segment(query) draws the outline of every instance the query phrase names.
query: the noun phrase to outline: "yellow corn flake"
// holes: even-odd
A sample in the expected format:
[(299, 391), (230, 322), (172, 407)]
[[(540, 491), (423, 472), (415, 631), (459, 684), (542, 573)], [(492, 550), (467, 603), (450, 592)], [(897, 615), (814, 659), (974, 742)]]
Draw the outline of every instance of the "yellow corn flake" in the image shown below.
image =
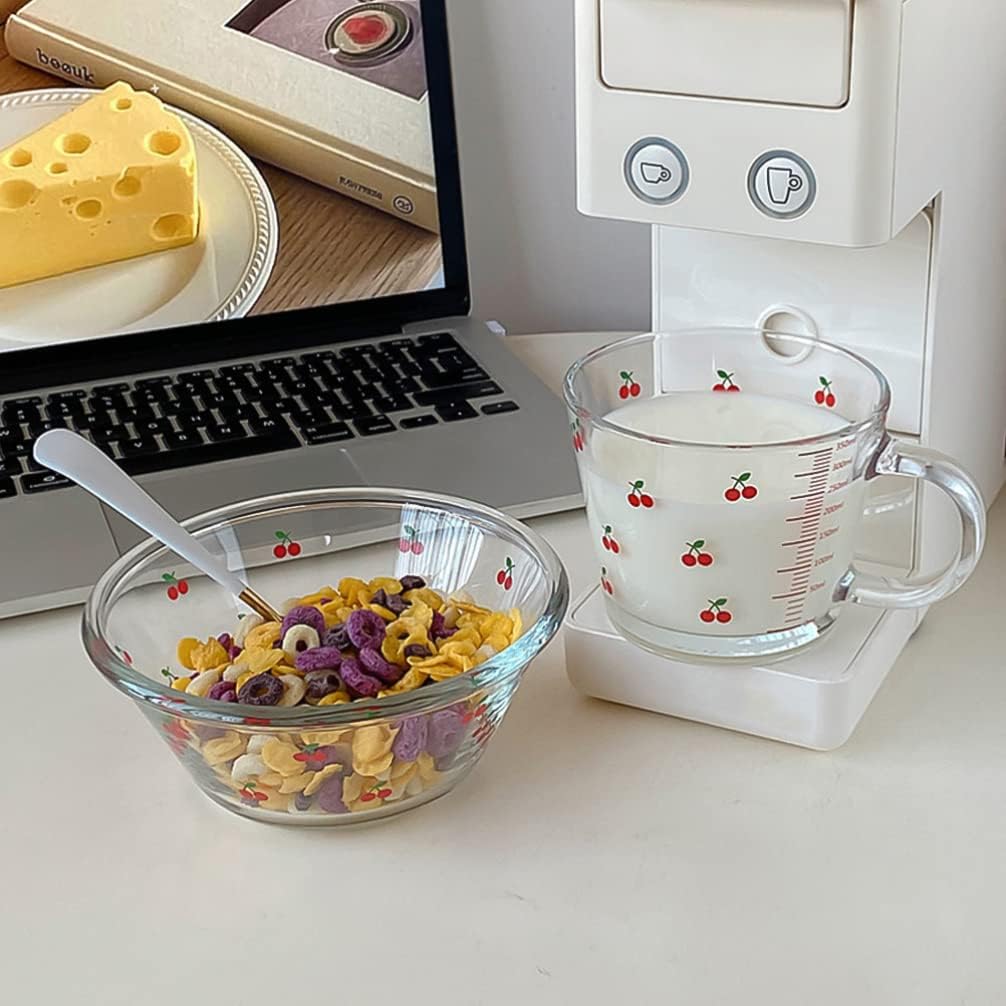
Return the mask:
[(241, 690), (247, 682), (257, 676), (257, 672), (250, 670), (242, 673), (235, 682), (237, 691), (240, 692)]
[(415, 762), (409, 762), (396, 760), (390, 772), (390, 780), (396, 781), (406, 777), (407, 782), (418, 770)]
[(344, 617), (340, 613), (347, 608), (344, 601), (341, 597), (338, 597), (330, 603), (319, 606), (319, 609), (325, 619), (327, 628), (332, 628), (344, 621)]
[(299, 599), (296, 606), (304, 606), (317, 607), (323, 602), (329, 603), (339, 598), (339, 592), (333, 587), (329, 586)]
[(198, 639), (191, 637), (186, 637), (179, 641), (176, 653), (178, 661), (182, 667), (191, 670), (196, 670), (192, 660), (192, 653), (195, 648), (201, 645)]
[(354, 734), (352, 743), (354, 756), (366, 759), (382, 755), (389, 751), (399, 730), (388, 727), (386, 724), (372, 724), (357, 728)]
[(472, 656), (478, 648), (477, 644), (469, 640), (456, 640), (453, 638), (442, 644), (438, 652), (439, 657), (456, 655)]
[(510, 644), (510, 638), (508, 634), (497, 633), (487, 638), (484, 642), (490, 646), (498, 653), (507, 648)]
[(479, 630), (483, 642), (484, 640), (498, 631), (503, 631), (509, 634), (510, 628), (510, 620), (505, 614), (498, 612), (494, 612), (480, 621)]
[(283, 794), (277, 791), (266, 788), (261, 791), (267, 793), (268, 799), (258, 804), (259, 808), (280, 812), (288, 812), (291, 801), (291, 797)]
[(316, 703), (320, 706), (328, 706), (347, 703), (352, 701), (350, 696), (347, 692), (341, 691), (336, 691), (325, 696)]
[(372, 593), (369, 589), (368, 584), (356, 578), (349, 577), (341, 580), (338, 586), (339, 593), (349, 606), (361, 607), (369, 602)]
[(429, 630), (432, 624), (434, 612), (434, 608), (432, 606), (421, 599), (415, 598), (403, 615), (412, 623), (417, 624), (423, 628)]
[(523, 629), (523, 622), (520, 609), (516, 607), (510, 610), (509, 615), (512, 625), (512, 629), (510, 637), (511, 644), (517, 640), (521, 636)]
[(435, 781), (439, 778), (440, 774), (436, 769), (433, 757), (424, 752), (418, 756), (417, 763), (419, 774), (424, 781), (428, 783)]
[(210, 637), (205, 644), (198, 644), (189, 650), (189, 657), (192, 663), (192, 668), (200, 673), (227, 664), (229, 655), (217, 638)]
[(338, 743), (353, 732), (351, 727), (347, 729), (320, 731), (307, 731), (300, 734), (301, 741), (306, 745), (326, 746)]
[(284, 780), (283, 775), (277, 772), (269, 772), (260, 775), (257, 780), (259, 784), (276, 788), (281, 786)]
[(293, 776), (283, 779), (279, 785), (279, 791), (283, 794), (291, 794), (302, 793), (316, 773), (311, 773), (307, 772), (297, 776)]
[(473, 659), (469, 657), (459, 658), (458, 663), (446, 661), (442, 664), (428, 669), (429, 676), (433, 681), (437, 682), (449, 679), (466, 672), (475, 666)]
[(389, 595), (396, 595), (402, 592), (401, 584), (399, 580), (391, 577), (378, 577), (371, 580), (368, 585), (368, 589), (371, 595), (383, 589)]
[(258, 648), (269, 649), (281, 638), (281, 624), (275, 621), (264, 623), (249, 632), (245, 641), (245, 650)]
[(236, 732), (230, 731), (222, 737), (216, 738), (205, 743), (202, 748), (202, 755), (207, 764), (212, 767), (234, 759), (244, 751), (244, 739)]
[(304, 770), (304, 763), (294, 758), (299, 753), (299, 749), (289, 742), (278, 739), (271, 739), (264, 744), (261, 751), (261, 757), (267, 766), (284, 777), (288, 777), (301, 774)]
[(376, 781), (372, 779), (365, 778), (357, 774), (355, 774), (344, 779), (342, 796), (344, 804), (348, 806), (357, 802), (364, 791), (372, 787)]
[(178, 691), (185, 692), (193, 679), (192, 677), (183, 677), (179, 678), (175, 678), (171, 683), (171, 688)]
[(357, 762), (354, 758), (354, 768), (362, 774), (375, 777), (379, 776), (389, 771), (394, 760), (394, 755), (390, 750), (387, 754), (375, 759), (371, 761), (363, 761)]
[(492, 614), (491, 609), (481, 606), (469, 601), (460, 599), (453, 602), (462, 612), (473, 614), (483, 617)]
[(320, 771), (313, 774), (313, 778), (307, 782), (302, 792), (308, 796), (314, 795), (321, 787), (324, 782), (328, 779), (342, 771), (342, 766), (336, 764), (332, 764), (327, 766)]
[(444, 600), (437, 592), (426, 587), (406, 591), (401, 596), (411, 604), (422, 603), (428, 606), (435, 611), (440, 611), (444, 605)]
[(235, 662), (233, 666), (255, 675), (267, 672), (281, 665), (286, 658), (284, 651), (273, 649), (251, 648), (244, 651)]
[(367, 610), (374, 612), (387, 622), (391, 622), (395, 621), (397, 617), (393, 612), (381, 605), (374, 603), (370, 603), (365, 606)]

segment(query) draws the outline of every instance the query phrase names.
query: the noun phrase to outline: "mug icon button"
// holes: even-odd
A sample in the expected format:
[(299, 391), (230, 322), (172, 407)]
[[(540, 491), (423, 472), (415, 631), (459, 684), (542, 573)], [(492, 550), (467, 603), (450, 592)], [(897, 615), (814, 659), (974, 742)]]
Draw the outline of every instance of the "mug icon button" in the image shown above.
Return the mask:
[(788, 151), (774, 150), (761, 155), (753, 164), (748, 175), (748, 189), (750, 197), (757, 208), (764, 214), (779, 219), (793, 219), (808, 211), (816, 198), (816, 178), (809, 164), (800, 156)]
[(690, 175), (687, 161), (681, 150), (674, 144), (662, 138), (650, 137), (639, 141), (630, 148), (624, 160), (624, 172), (626, 183), (635, 196), (642, 201), (654, 205), (667, 205), (680, 198), (687, 187)]

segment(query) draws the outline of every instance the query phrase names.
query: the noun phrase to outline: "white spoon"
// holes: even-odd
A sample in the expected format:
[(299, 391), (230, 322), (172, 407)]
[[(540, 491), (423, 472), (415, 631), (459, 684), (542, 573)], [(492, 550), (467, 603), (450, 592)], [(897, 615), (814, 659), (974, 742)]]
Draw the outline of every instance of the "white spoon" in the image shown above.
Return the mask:
[(269, 621), (282, 621), (282, 616), (183, 528), (109, 457), (86, 439), (68, 430), (58, 429), (44, 433), (35, 443), (33, 454), (38, 463), (67, 477), (161, 542)]

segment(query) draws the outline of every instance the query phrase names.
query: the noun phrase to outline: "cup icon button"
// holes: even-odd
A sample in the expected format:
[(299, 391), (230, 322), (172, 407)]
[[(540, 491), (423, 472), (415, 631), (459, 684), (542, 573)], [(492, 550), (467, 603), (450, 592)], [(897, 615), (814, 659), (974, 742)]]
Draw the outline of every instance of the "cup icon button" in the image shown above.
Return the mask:
[(765, 215), (779, 219), (793, 219), (807, 212), (815, 200), (817, 189), (815, 176), (809, 164), (800, 156), (788, 151), (776, 150), (761, 155), (753, 164), (748, 174), (748, 191), (754, 205)]

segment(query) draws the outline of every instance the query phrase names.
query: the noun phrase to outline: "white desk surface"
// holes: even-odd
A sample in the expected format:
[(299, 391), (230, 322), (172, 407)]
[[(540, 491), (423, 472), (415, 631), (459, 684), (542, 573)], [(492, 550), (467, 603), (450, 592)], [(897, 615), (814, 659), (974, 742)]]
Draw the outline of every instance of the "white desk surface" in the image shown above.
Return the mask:
[[(281, 1003), (394, 1004), (660, 1003), (771, 1006), (976, 1006), (1006, 1001), (1002, 906), (1006, 883), (1006, 673), (1003, 666), (1003, 572), (1006, 567), (1006, 501), (993, 512), (990, 548), (974, 580), (926, 620), (846, 747), (820, 754), (581, 698), (566, 684), (560, 640), (536, 662), (479, 768), (452, 796), (384, 824), (346, 831), (267, 827), (229, 815), (203, 798), (136, 710), (89, 667), (79, 646), (77, 609), (0, 623), (6, 719), (0, 734), (0, 1000), (13, 1006), (43, 1004), (276, 1006)], [(575, 592), (596, 574), (578, 513), (534, 522), (567, 562)], [(512, 344), (554, 382), (586, 339), (551, 337)]]

